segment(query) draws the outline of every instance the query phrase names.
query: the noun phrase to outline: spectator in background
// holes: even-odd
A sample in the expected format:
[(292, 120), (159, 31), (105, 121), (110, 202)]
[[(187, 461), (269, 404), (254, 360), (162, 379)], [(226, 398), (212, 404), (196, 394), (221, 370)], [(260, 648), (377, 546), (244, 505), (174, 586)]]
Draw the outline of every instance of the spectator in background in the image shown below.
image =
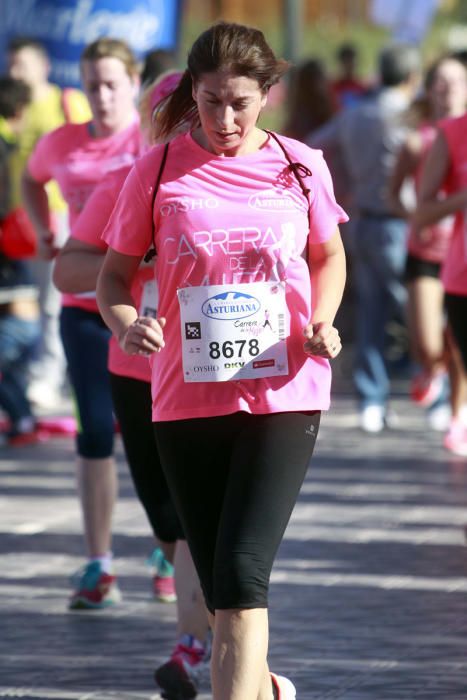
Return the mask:
[(336, 112), (336, 107), (328, 77), (324, 65), (319, 59), (309, 58), (292, 70), (286, 98), (287, 116), (283, 133), (288, 136), (304, 142), (308, 135), (328, 122)]
[[(8, 48), (8, 70), (11, 77), (23, 80), (31, 89), (31, 101), (24, 114), (24, 125), (18, 138), (18, 147), (12, 157), (12, 205), (18, 205), (21, 201), (21, 176), (29, 156), (39, 138), (67, 121), (82, 122), (90, 118), (89, 104), (83, 93), (74, 89), (61, 90), (57, 85), (49, 82), (50, 64), (45, 48), (37, 40), (26, 37), (18, 37), (10, 41)], [(31, 380), (28, 390), (29, 399), (40, 408), (52, 408), (60, 404), (63, 385), (65, 381), (66, 365), (59, 332), (60, 295), (52, 283), (52, 261), (42, 259), (40, 254), (31, 267), (38, 286), (41, 327), (41, 334), (31, 372)], [(51, 181), (47, 187), (51, 220), (49, 225), (60, 246), (68, 235), (67, 208), (56, 183)]]
[(338, 49), (336, 55), (338, 66), (338, 72), (337, 76), (332, 83), (332, 88), (338, 108), (345, 108), (354, 105), (368, 90), (368, 85), (357, 77), (356, 72), (358, 55), (356, 47), (350, 43), (344, 43)]
[(394, 212), (389, 201), (388, 186), (397, 154), (407, 135), (406, 114), (419, 81), (420, 61), (418, 52), (413, 46), (395, 45), (382, 50), (379, 58), (380, 88), (352, 108), (339, 113), (330, 124), (311, 136), (307, 143), (316, 147), (340, 149), (349, 174), (355, 209), (355, 228), (351, 258), (355, 296), (356, 331), (354, 381), (359, 399), (359, 417), (361, 429), (370, 433), (379, 433), (388, 422), (387, 406), (390, 392), (390, 385), (385, 353), (387, 342), (387, 322), (394, 316), (403, 317), (406, 303), (406, 291), (403, 281), (406, 257), (407, 225), (399, 212)]
[(0, 435), (1, 444), (20, 445), (35, 442), (38, 438), (34, 417), (26, 393), (26, 381), (29, 363), (39, 332), (37, 292), (27, 261), (13, 259), (7, 255), (3, 247), (4, 241), (2, 227), (6, 217), (12, 208), (10, 168), (10, 155), (14, 150), (24, 122), (24, 112), (31, 99), (30, 89), (24, 82), (3, 76), (0, 80), (0, 407), (6, 414), (9, 420), (8, 430)]
[(176, 69), (176, 56), (174, 52), (162, 49), (156, 49), (148, 52), (145, 56), (144, 62), (141, 74), (141, 84), (143, 88), (165, 72)]
[[(321, 128), (331, 120), (336, 113), (337, 107), (324, 64), (318, 58), (309, 58), (293, 69), (288, 83), (284, 102), (287, 110), (287, 115), (283, 133), (288, 136), (304, 142), (312, 133)], [(347, 169), (338, 148), (323, 148), (323, 154), (332, 175), (335, 196), (340, 205), (347, 210), (351, 209)], [(342, 236), (345, 243), (345, 229), (351, 224), (345, 223), (342, 229)]]
[[(417, 403), (428, 408), (427, 417), (432, 428), (444, 430), (450, 413), (447, 401), (447, 367), (450, 371), (452, 412), (457, 413), (456, 402), (463, 391), (460, 386), (464, 381), (462, 366), (445, 332), (444, 303), (444, 292), (440, 277), (441, 266), (449, 247), (453, 229), (453, 215), (421, 229), (410, 225), (406, 274), (408, 290), (408, 324), (412, 355), (417, 365), (417, 372), (412, 380), (411, 397)], [(444, 118), (460, 116), (465, 113), (467, 105), (467, 70), (463, 63), (449, 55), (437, 60), (426, 72), (423, 94), (415, 101), (414, 110), (417, 123), (410, 132), (398, 156), (391, 184), (392, 207), (406, 218), (410, 218), (411, 212), (401, 197), (402, 189), (406, 180), (413, 180), (418, 191), (420, 177), (427, 154), (436, 136), (436, 123)]]
[(456, 58), (467, 67), (467, 49), (460, 49), (462, 50), (458, 50), (454, 51), (452, 55)]

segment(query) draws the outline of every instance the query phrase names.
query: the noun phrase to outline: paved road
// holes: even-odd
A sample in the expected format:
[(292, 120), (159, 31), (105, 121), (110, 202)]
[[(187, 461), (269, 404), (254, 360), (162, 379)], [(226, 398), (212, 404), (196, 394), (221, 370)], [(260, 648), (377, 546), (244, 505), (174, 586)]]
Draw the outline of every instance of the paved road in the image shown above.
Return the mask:
[[(400, 429), (369, 438), (358, 432), (350, 398), (336, 398), (333, 412), (324, 418), (317, 451), (274, 568), (271, 589), (271, 668), (294, 679), (300, 700), (461, 700), (467, 699), (467, 553), (464, 544), (464, 526), (467, 522), (467, 462), (442, 451), (439, 434), (427, 430), (419, 414), (402, 398), (396, 403), (401, 419)], [(152, 602), (149, 573), (143, 561), (152, 548), (147, 524), (135, 497), (119, 448), (121, 491), (115, 522), (115, 549), (124, 601), (118, 609), (96, 613), (67, 613), (68, 575), (82, 564), (79, 513), (75, 497), (72, 440), (62, 438), (34, 447), (0, 452), (0, 697), (45, 700), (125, 700), (158, 698), (151, 672), (169, 654), (174, 638), (174, 607)], [(210, 698), (207, 678), (200, 699)]]

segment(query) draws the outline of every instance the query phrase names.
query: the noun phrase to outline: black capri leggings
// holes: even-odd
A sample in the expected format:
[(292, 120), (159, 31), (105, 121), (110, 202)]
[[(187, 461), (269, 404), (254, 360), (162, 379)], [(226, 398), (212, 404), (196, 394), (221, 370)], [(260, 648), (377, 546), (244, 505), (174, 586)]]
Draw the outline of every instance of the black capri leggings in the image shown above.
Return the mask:
[(465, 370), (467, 373), (467, 296), (463, 296), (450, 294), (445, 294), (445, 304), (447, 312), (449, 324), (451, 328), (462, 357)]
[(150, 383), (110, 373), (110, 380), (115, 413), (119, 422), (126, 455), (130, 471), (137, 494), (144, 508), (154, 533), (159, 540), (166, 543), (171, 543), (184, 538), (180, 522), (175, 510), (161, 465), (151, 419), (152, 404)]
[(201, 583), (208, 610), (262, 608), (267, 607), (269, 580), (273, 562), (304, 479), (319, 428), (320, 412), (256, 415), (241, 412), (225, 416), (155, 423), (155, 431), (162, 463)]

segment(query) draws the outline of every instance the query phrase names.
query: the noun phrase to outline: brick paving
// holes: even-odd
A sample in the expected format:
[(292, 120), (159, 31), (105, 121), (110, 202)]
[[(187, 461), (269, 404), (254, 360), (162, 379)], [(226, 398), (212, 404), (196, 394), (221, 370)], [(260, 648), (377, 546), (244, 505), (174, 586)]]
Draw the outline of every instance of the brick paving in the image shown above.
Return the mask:
[[(270, 667), (295, 681), (298, 700), (463, 700), (467, 699), (467, 557), (464, 528), (467, 521), (467, 460), (450, 456), (442, 449), (440, 435), (427, 429), (420, 414), (403, 397), (396, 401), (401, 428), (371, 438), (357, 431), (352, 400), (344, 395), (336, 398), (333, 412), (324, 418), (316, 453), (272, 573)], [(119, 446), (120, 496), (115, 521), (114, 549), (124, 600), (119, 608), (102, 612), (68, 612), (65, 607), (69, 591), (68, 576), (83, 563), (79, 513), (74, 484), (72, 440), (63, 437), (38, 446), (0, 452), (0, 698), (31, 700), (142, 700), (159, 697), (152, 680), (152, 670), (167, 657), (174, 640), (174, 607), (151, 600), (150, 574), (143, 561), (153, 548), (148, 526), (133, 491)], [(210, 698), (207, 674), (199, 700)]]

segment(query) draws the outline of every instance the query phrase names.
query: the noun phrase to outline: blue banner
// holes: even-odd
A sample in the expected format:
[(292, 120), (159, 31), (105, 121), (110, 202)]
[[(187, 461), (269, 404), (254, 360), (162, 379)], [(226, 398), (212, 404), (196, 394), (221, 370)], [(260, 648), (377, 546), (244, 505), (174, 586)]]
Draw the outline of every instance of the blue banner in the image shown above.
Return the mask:
[(5, 71), (6, 46), (9, 40), (18, 35), (32, 37), (42, 42), (50, 55), (52, 67), (51, 80), (63, 87), (79, 87), (79, 58), (85, 46), (101, 36), (124, 39), (129, 43), (139, 58), (154, 48), (173, 50), (177, 48), (181, 5), (181, 0), (0, 0), (0, 70)]

